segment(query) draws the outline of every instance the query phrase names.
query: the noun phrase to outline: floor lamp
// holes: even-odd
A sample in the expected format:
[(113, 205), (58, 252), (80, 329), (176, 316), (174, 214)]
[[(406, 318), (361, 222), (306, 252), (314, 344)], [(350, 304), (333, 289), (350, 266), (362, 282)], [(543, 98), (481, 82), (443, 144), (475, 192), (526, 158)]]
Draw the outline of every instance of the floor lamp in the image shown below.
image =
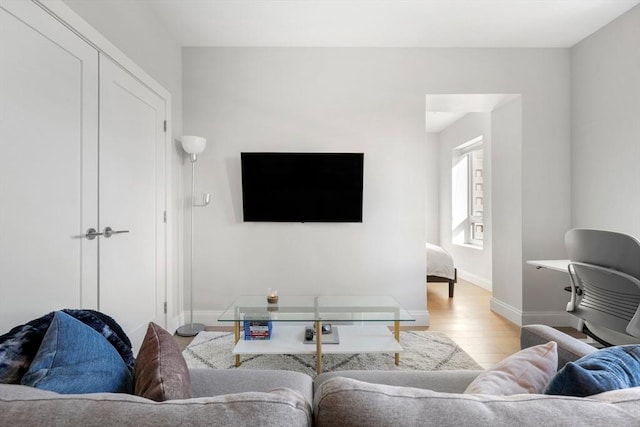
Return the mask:
[(190, 225), (191, 229), (190, 242), (191, 246), (190, 263), (190, 318), (188, 323), (178, 328), (176, 332), (179, 336), (189, 337), (194, 336), (205, 329), (205, 325), (198, 323), (193, 323), (193, 282), (194, 246), (194, 208), (207, 206), (210, 202), (210, 194), (206, 192), (203, 196), (202, 203), (195, 203), (195, 164), (199, 153), (203, 152), (206, 146), (206, 138), (195, 136), (183, 136), (181, 142), (184, 151), (190, 156), (191, 166), (191, 189), (190, 210), (191, 220)]

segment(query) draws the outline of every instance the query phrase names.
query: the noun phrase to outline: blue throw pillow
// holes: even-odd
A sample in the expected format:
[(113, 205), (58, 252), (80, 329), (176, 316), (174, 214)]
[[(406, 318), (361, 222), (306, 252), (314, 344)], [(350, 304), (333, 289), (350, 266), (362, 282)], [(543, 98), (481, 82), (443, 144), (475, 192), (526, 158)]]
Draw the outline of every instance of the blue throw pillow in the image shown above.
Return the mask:
[(103, 392), (113, 392), (132, 393), (132, 376), (125, 363), (116, 350), (102, 335), (86, 325), (63, 312), (57, 311), (43, 339), (37, 354), (26, 374), (22, 377), (21, 384), (64, 394), (73, 394)]
[(62, 311), (90, 327), (104, 336), (118, 352), (124, 361), (133, 376), (135, 361), (132, 351), (132, 345), (129, 339), (120, 326), (114, 319), (107, 315), (98, 311), (82, 309), (66, 309)]
[(562, 395), (584, 397), (608, 391), (640, 386), (640, 345), (622, 345), (603, 349), (583, 357), (575, 362), (569, 362), (559, 371), (546, 387), (544, 393), (552, 395)]

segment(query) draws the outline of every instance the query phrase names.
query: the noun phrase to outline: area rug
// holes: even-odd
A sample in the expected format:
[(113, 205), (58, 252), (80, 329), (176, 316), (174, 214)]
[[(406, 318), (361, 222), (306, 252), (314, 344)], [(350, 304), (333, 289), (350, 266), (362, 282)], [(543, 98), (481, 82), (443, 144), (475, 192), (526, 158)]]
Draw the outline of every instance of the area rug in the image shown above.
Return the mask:
[[(400, 366), (395, 366), (393, 354), (383, 353), (351, 354), (323, 354), (323, 372), (346, 370), (407, 370), (411, 371), (484, 369), (444, 333), (427, 331), (400, 331), (400, 342), (404, 349), (400, 354)], [(233, 345), (233, 333), (204, 331), (198, 334), (183, 352), (186, 361), (189, 368), (235, 369), (235, 357), (231, 353)], [(312, 376), (316, 375), (315, 355), (308, 354), (300, 355), (270, 355), (242, 355), (240, 369), (272, 369), (302, 372)]]

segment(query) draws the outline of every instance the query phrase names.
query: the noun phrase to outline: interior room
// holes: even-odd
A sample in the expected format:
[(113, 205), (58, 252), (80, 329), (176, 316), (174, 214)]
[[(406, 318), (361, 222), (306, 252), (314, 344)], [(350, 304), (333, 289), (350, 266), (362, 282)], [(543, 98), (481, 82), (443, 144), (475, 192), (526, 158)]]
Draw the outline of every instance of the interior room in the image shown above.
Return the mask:
[[(307, 377), (273, 381), (267, 372), (259, 389), (233, 389), (233, 393), (270, 391), (275, 384), (301, 392), (298, 416), (306, 423), (330, 424), (313, 395), (332, 370), (372, 371), (348, 380), (429, 389), (405, 379), (380, 379), (390, 371), (413, 362), (408, 347), (442, 344), (443, 356), (427, 368), (418, 360), (413, 370), (465, 372), (454, 380), (436, 380), (435, 392), (461, 393), (483, 372), (527, 347), (556, 355), (544, 387), (564, 364), (619, 342), (596, 338), (598, 321), (581, 312), (586, 284), (607, 273), (627, 294), (629, 317), (617, 330), (629, 344), (640, 342), (634, 326), (640, 275), (634, 271), (635, 244), (640, 238), (640, 167), (640, 0), (479, 1), (413, 0), (0, 0), (0, 170), (3, 205), (0, 215), (0, 289), (0, 384), (18, 376), (2, 376), (3, 364), (17, 366), (2, 346), (26, 334), (71, 331), (75, 321), (104, 323), (129, 372), (127, 387), (139, 387), (134, 371), (135, 359), (146, 361), (152, 334), (160, 349), (168, 339), (184, 370), (229, 370), (248, 377), (252, 359), (272, 351), (244, 341), (268, 341), (279, 326), (298, 327), (291, 335), (303, 346), (277, 370), (298, 364)], [(186, 392), (158, 400), (225, 395), (231, 388), (210, 395), (214, 373), (194, 374)], [(224, 338), (235, 351), (222, 351), (220, 366), (191, 349)], [(363, 325), (384, 329), (385, 349), (369, 347)], [(325, 187), (307, 186), (315, 161), (323, 162)], [(343, 355), (387, 352), (387, 365)], [(428, 250), (430, 245), (449, 259), (446, 273)], [(603, 256), (621, 253), (607, 265), (575, 256)], [(283, 178), (294, 154), (296, 176)], [(224, 387), (247, 382), (229, 376)], [(571, 237), (574, 229), (596, 232)], [(294, 190), (308, 199), (288, 199)], [(285, 180), (296, 185), (273, 190)], [(22, 359), (20, 378), (30, 366)], [(251, 202), (263, 198), (257, 212)], [(542, 393), (541, 385), (525, 392)], [(601, 250), (582, 251), (589, 244)]]
[[(538, 322), (567, 325), (563, 292), (546, 273), (527, 268), (524, 260), (564, 258), (563, 233), (571, 227), (603, 228), (639, 235), (638, 202), (625, 182), (634, 182), (638, 172), (629, 163), (637, 152), (637, 126), (624, 126), (637, 118), (637, 77), (630, 62), (636, 47), (627, 27), (633, 28), (634, 8), (612, 23), (564, 47), (519, 47), (506, 40), (492, 48), (343, 47), (181, 47), (172, 34), (183, 29), (172, 21), (166, 23), (139, 2), (100, 2), (70, 1), (66, 3), (172, 92), (173, 132), (177, 141), (182, 133), (205, 135), (211, 147), (200, 155), (196, 192), (211, 192), (213, 205), (196, 212), (199, 232), (195, 235), (194, 278), (197, 320), (209, 325), (232, 298), (229, 289), (258, 294), (273, 286), (288, 294), (321, 288), (328, 294), (345, 289), (356, 294), (365, 287), (368, 293), (385, 292), (392, 280), (395, 296), (428, 323), (423, 294), (426, 188), (425, 103), (428, 94), (484, 93), (520, 95), (522, 104), (521, 141), (492, 154), (502, 160), (493, 169), (494, 186), (505, 187), (493, 197), (492, 206), (509, 206), (493, 217), (492, 309), (518, 324)], [(367, 151), (367, 173), (364, 198), (365, 220), (361, 226), (351, 227), (314, 225), (242, 224), (240, 217), (239, 151)], [(178, 195), (188, 191), (189, 170), (177, 146), (174, 160), (183, 172), (172, 179), (186, 184), (173, 190)], [(175, 272), (177, 282), (189, 271), (178, 263)], [(177, 241), (188, 243), (187, 226)], [(588, 203), (601, 194), (608, 203)], [(181, 315), (180, 304), (175, 304), (174, 321)], [(278, 272), (285, 267), (288, 273), (285, 281)], [(520, 114), (506, 110), (495, 114)]]

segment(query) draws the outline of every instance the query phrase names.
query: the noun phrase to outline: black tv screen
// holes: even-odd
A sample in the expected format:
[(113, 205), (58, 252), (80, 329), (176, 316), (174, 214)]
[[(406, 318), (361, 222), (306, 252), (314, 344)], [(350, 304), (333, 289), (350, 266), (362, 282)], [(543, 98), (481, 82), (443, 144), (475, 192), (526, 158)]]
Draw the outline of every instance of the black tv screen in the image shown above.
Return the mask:
[(363, 178), (363, 153), (314, 153), (246, 152), (241, 154), (243, 205), (243, 221), (290, 222), (362, 222)]

